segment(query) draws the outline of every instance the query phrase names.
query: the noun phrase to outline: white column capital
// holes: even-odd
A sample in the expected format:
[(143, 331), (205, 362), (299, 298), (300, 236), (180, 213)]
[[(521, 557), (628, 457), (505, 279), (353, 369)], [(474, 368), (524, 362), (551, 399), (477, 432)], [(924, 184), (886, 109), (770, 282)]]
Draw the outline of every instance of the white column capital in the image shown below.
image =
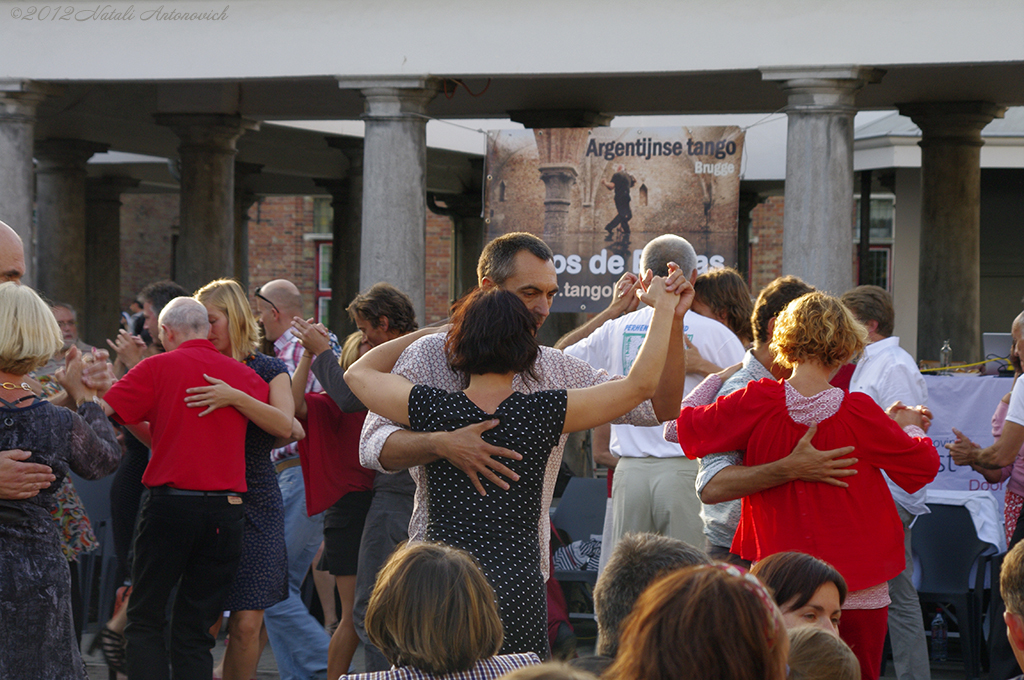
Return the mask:
[(441, 79), (426, 76), (391, 77), (339, 79), (339, 87), (343, 89), (358, 89), (365, 100), (364, 120), (403, 120), (413, 118), (423, 118), (426, 114), (428, 106), (440, 89)]
[(781, 67), (764, 67), (760, 69), (763, 81), (776, 81), (788, 97), (787, 111), (800, 111), (855, 110), (854, 99), (856, 94), (864, 85), (879, 82), (886, 71), (877, 68), (854, 65), (839, 66)]

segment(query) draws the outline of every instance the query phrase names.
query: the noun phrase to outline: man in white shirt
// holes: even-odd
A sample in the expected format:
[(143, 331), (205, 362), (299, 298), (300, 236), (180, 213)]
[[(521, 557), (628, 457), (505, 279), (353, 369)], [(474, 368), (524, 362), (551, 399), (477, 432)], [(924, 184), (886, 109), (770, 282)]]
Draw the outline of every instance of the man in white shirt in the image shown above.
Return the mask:
[[(899, 338), (891, 335), (894, 329), (894, 311), (891, 295), (878, 286), (862, 285), (843, 293), (841, 301), (867, 329), (869, 342), (858, 361), (850, 383), (850, 392), (860, 392), (868, 395), (884, 410), (899, 400), (906, 406), (927, 405), (927, 386), (912, 357), (899, 346)], [(885, 476), (905, 529), (906, 566), (904, 571), (889, 582), (890, 600), (888, 623), (897, 678), (901, 680), (930, 680), (929, 656), (924, 634), (919, 598), (912, 582), (913, 564), (911, 553), (911, 525), (915, 517), (929, 512), (925, 502), (925, 488), (909, 495)]]
[[(701, 504), (694, 487), (698, 463), (686, 458), (678, 445), (665, 441), (661, 427), (639, 427), (631, 425), (612, 425), (611, 451), (620, 458), (615, 473), (612, 490), (613, 525), (611, 545), (602, 548), (610, 552), (620, 537), (627, 532), (649, 532), (673, 537), (697, 546), (703, 545)], [(574, 333), (576, 342), (563, 351), (611, 374), (626, 374), (635, 359), (654, 311), (646, 307), (605, 322), (595, 329), (590, 323), (590, 333), (580, 339), (580, 333)], [(742, 360), (744, 353), (743, 345), (724, 324), (688, 311), (684, 318), (684, 333), (689, 344), (697, 348), (703, 358), (719, 366), (730, 366)], [(652, 270), (655, 275), (668, 275), (668, 262), (676, 261), (692, 283), (697, 277), (696, 255), (690, 243), (677, 235), (663, 235), (648, 243), (641, 256), (641, 271)], [(701, 381), (701, 375), (687, 374), (684, 389), (686, 394)]]

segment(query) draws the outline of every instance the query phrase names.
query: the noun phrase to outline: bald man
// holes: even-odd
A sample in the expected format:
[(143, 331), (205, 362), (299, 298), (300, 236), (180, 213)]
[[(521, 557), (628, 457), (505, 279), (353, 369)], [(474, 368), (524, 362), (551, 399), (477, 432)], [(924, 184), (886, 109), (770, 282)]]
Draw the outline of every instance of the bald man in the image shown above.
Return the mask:
[[(265, 611), (264, 618), (269, 640), (278, 661), (281, 680), (303, 680), (326, 675), (330, 636), (303, 604), (300, 590), (302, 582), (323, 539), (323, 513), (308, 517), (305, 499), (305, 488), (296, 443), (271, 451), (271, 458), (275, 465), (284, 506), (285, 537), (288, 557), (288, 597)], [(304, 351), (290, 324), (295, 317), (303, 317), (302, 294), (294, 283), (284, 279), (275, 279), (255, 289), (256, 310), (267, 340), (273, 342), (275, 356), (285, 362), (291, 375), (294, 371)], [(305, 392), (319, 392), (323, 389), (311, 371), (306, 386)], [(333, 334), (331, 340), (336, 353), (340, 352)]]
[[(30, 458), (30, 452), (19, 450), (0, 451), (0, 499), (14, 500), (30, 498), (38, 494), (40, 489), (47, 488), (55, 478), (50, 467), (40, 464), (20, 462)], [(6, 223), (0, 222), (0, 282), (19, 282), (25, 273), (25, 262), (22, 238)]]

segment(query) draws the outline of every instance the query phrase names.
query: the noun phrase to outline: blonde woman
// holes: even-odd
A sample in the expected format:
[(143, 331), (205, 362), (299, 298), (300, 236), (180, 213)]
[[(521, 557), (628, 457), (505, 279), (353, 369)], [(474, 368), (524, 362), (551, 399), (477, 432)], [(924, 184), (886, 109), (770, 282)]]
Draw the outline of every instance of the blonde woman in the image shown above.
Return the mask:
[(846, 478), (847, 487), (797, 480), (742, 498), (742, 516), (730, 551), (752, 562), (782, 551), (801, 551), (834, 565), (849, 586), (850, 593), (844, 604), (840, 634), (859, 658), (863, 679), (878, 678), (887, 623), (888, 581), (905, 569), (903, 527), (882, 472), (910, 494), (935, 478), (939, 465), (937, 452), (923, 430), (928, 424), (920, 409), (901, 407), (891, 408), (891, 419), (867, 395), (846, 392), (829, 384), (830, 376), (865, 346), (867, 331), (838, 299), (823, 293), (811, 292), (791, 301), (777, 318), (770, 346), (777, 364), (792, 369), (791, 377), (781, 382), (763, 379), (706, 406), (688, 407), (688, 402), (707, 403), (702, 391), (710, 382), (706, 381), (687, 397), (677, 423), (679, 441), (686, 455), (698, 458), (711, 453), (742, 449), (747, 466), (775, 461), (787, 455), (810, 427), (818, 425), (812, 444), (821, 450), (853, 445), (857, 474)]
[(33, 680), (38, 678), (87, 679), (73, 627), (69, 567), (61, 549), (61, 530), (50, 514), (55, 505), (54, 495), (69, 469), (88, 479), (95, 479), (115, 471), (121, 457), (115, 433), (95, 398), (97, 394), (80, 381), (84, 363), (76, 348), (69, 349), (66, 375), (63, 368), (57, 376), (77, 406), (77, 413), (54, 406), (33, 394), (24, 376), (45, 363), (63, 346), (61, 332), (51, 311), (32, 289), (10, 282), (0, 284), (0, 449), (31, 451), (29, 462), (51, 466), (56, 480), (30, 499), (0, 501), (0, 676), (6, 680)]
[(260, 333), (244, 290), (233, 280), (222, 279), (211, 282), (196, 292), (195, 298), (206, 307), (211, 327), (209, 339), (218, 351), (247, 365), (270, 385), (269, 403), (263, 403), (217, 379), (207, 376), (208, 385), (189, 389), (186, 401), (190, 407), (207, 409), (203, 414), (222, 407), (234, 407), (249, 419), (245, 446), (247, 491), (243, 496), (245, 512), (245, 529), (241, 561), (231, 591), (222, 608), (232, 611), (227, 625), (230, 639), (221, 667), (214, 673), (226, 679), (249, 680), (255, 673), (262, 649), (260, 638), (264, 609), (284, 599), (287, 594), (287, 558), (285, 545), (282, 498), (269, 454), (277, 438), (289, 437), (293, 433), (294, 406), (289, 375), (283, 362), (258, 352)]

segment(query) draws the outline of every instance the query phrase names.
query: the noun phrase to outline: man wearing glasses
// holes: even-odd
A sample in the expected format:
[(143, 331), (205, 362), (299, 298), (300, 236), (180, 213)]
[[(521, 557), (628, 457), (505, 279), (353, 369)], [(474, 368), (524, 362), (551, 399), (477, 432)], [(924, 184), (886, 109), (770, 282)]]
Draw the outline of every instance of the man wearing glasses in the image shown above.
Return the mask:
[[(302, 601), (300, 589), (303, 580), (323, 539), (323, 512), (309, 518), (306, 507), (304, 483), (296, 443), (271, 451), (271, 458), (276, 467), (284, 508), (285, 536), (288, 558), (288, 598), (265, 610), (264, 618), (270, 643), (275, 653), (282, 680), (322, 677), (326, 672), (330, 637), (324, 628), (310, 613)], [(273, 344), (273, 354), (287, 365), (292, 375), (305, 350), (290, 327), (294, 317), (303, 317), (302, 293), (292, 282), (276, 278), (255, 290), (256, 314), (263, 328), (265, 339)], [(323, 389), (311, 371), (305, 392), (319, 392)], [(336, 339), (331, 333), (331, 344), (336, 354), (341, 354)]]

